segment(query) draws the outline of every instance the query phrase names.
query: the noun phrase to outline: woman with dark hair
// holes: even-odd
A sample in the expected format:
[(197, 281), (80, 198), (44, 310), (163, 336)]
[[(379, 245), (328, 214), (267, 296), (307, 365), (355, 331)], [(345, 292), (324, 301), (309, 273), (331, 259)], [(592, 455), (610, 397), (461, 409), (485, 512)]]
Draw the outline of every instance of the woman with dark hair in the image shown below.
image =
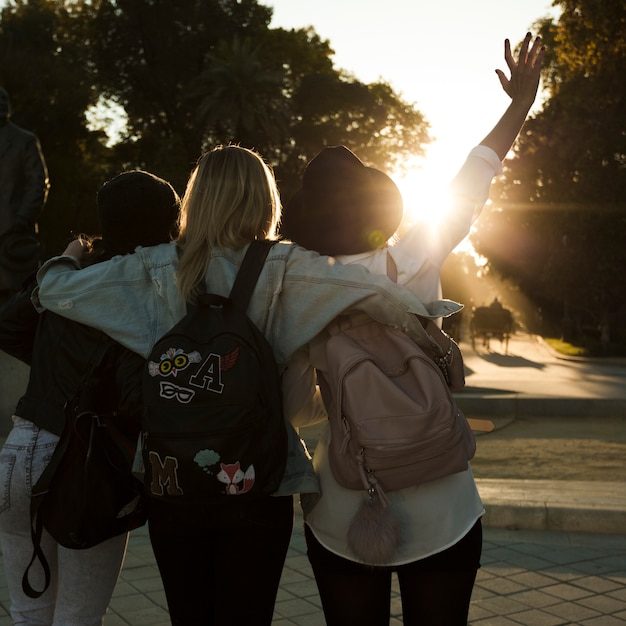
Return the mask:
[[(104, 333), (50, 312), (37, 313), (30, 300), (31, 289), (26, 288), (0, 309), (0, 348), (31, 366), (28, 386), (15, 411), (13, 427), (0, 453), (0, 538), (9, 591), (11, 616), (16, 624), (80, 626), (101, 625), (122, 566), (128, 537), (126, 532), (86, 550), (68, 549), (58, 544), (44, 529), (41, 546), (51, 570), (51, 583), (39, 598), (28, 597), (22, 587), (22, 578), (33, 552), (30, 528), (30, 501), (32, 488), (49, 461), (65, 425), (65, 407), (75, 396), (85, 375), (104, 353), (98, 372), (100, 388), (105, 389), (97, 399), (99, 409), (117, 411), (129, 441), (138, 440), (141, 407), (141, 375), (144, 359), (110, 340)], [(167, 242), (176, 234), (180, 199), (169, 183), (147, 172), (134, 171), (119, 174), (98, 190), (97, 209), (102, 231), (102, 238), (81, 238), (86, 253), (82, 260), (83, 266), (91, 266), (117, 255), (131, 254), (137, 246)], [(37, 591), (44, 588), (43, 572), (34, 565), (30, 571), (31, 586)]]
[[(328, 626), (379, 626), (389, 623), (392, 571), (397, 573), (400, 586), (404, 623), (416, 626), (465, 626), (475, 577), (480, 564), (482, 541), (481, 519), (484, 510), (470, 469), (404, 489), (387, 492), (390, 513), (400, 521), (400, 532), (394, 536), (372, 533), (371, 543), (385, 539), (400, 545), (391, 553), (365, 563), (349, 539), (349, 528), (367, 493), (342, 487), (333, 475), (329, 462), (330, 430), (327, 426), (316, 448), (313, 462), (321, 487), (321, 497), (315, 500), (303, 495), (307, 546)], [(497, 76), (512, 102), (490, 133), (475, 147), (451, 185), (452, 202), (436, 228), (420, 222), (395, 242), (393, 238), (403, 215), (402, 197), (394, 182), (384, 173), (366, 166), (344, 146), (325, 148), (306, 167), (301, 189), (285, 208), (282, 233), (305, 247), (334, 256), (341, 264), (364, 265), (373, 273), (386, 275), (391, 264), (398, 280), (425, 303), (441, 298), (440, 267), (455, 247), (464, 239), (488, 198), (492, 178), (502, 171), (501, 163), (514, 142), (535, 99), (544, 51), (538, 38), (531, 44), (531, 34), (526, 34), (517, 63), (512, 56), (508, 39), (505, 43), (505, 59), (512, 75), (509, 80), (500, 69)], [(293, 393), (318, 401), (313, 370), (326, 374), (325, 348), (329, 334), (324, 332), (290, 362), (283, 383)]]

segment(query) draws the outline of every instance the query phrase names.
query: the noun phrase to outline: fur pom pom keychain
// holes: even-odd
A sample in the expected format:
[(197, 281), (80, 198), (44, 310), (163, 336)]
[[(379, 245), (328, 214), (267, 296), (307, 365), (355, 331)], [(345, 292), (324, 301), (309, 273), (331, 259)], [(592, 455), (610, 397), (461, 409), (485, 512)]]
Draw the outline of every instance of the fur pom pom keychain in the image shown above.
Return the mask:
[(401, 523), (389, 509), (388, 502), (377, 495), (376, 489), (372, 487), (368, 492), (368, 498), (363, 501), (354, 516), (347, 533), (348, 547), (357, 558), (365, 563), (373, 565), (382, 565), (388, 563), (393, 557), (402, 540)]

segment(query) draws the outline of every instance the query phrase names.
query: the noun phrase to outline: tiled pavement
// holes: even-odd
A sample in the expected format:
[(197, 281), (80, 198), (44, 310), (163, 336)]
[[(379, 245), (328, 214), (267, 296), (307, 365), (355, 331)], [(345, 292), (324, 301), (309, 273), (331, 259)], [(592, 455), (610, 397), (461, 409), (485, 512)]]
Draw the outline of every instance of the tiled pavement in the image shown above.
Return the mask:
[[(612, 626), (626, 623), (626, 485), (615, 483), (576, 483), (556, 484), (552, 481), (501, 481), (478, 483), (487, 510), (482, 562), (473, 594), (469, 625), (474, 626)], [(481, 407), (472, 404), (472, 385), (484, 408), (487, 400), (489, 413), (476, 412), (475, 416), (538, 414), (604, 414), (623, 415), (626, 405), (625, 369), (623, 364), (569, 363), (553, 358), (527, 336), (513, 342), (508, 357), (495, 353), (480, 355), (467, 351), (468, 384), (467, 415)], [(124, 567), (103, 626), (167, 626), (169, 622), (162, 586), (145, 527), (132, 534)], [(276, 604), (274, 626), (324, 626), (324, 621), (302, 534), (302, 517), (297, 514), (291, 543)], [(0, 559), (0, 626), (12, 626), (8, 613), (8, 593)], [(393, 591), (390, 625), (402, 625), (400, 598), (396, 584)], [(511, 521), (535, 530), (505, 530)]]
[[(554, 626), (569, 625), (592, 626), (612, 626), (626, 623), (626, 535), (575, 533), (547, 531), (512, 531), (488, 528), (485, 532), (482, 562), (473, 594), (469, 625), (474, 626)], [(105, 626), (169, 626), (164, 595), (145, 527), (132, 534), (124, 567), (104, 622)], [(297, 513), (293, 536), (277, 600), (273, 624), (277, 626), (324, 626), (324, 621), (314, 580), (306, 555), (301, 516)], [(6, 586), (2, 572), (2, 584), (0, 591), (0, 626), (10, 626)], [(402, 625), (400, 597), (395, 583), (392, 595), (391, 625)]]

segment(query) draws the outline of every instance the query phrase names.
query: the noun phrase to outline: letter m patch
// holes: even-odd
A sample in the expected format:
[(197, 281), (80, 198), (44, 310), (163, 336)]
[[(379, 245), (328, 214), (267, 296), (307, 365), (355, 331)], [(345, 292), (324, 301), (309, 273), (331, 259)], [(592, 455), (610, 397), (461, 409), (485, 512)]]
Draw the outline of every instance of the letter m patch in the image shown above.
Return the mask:
[(152, 477), (150, 489), (153, 496), (163, 496), (165, 488), (168, 496), (178, 496), (183, 495), (183, 491), (178, 482), (178, 460), (174, 457), (167, 455), (163, 461), (156, 451), (150, 451), (149, 455)]

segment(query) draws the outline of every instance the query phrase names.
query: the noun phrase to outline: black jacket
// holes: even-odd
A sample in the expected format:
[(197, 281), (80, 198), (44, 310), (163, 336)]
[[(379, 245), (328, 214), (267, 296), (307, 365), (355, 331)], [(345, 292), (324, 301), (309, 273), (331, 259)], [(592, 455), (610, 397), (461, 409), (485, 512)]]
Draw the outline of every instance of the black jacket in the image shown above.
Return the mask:
[[(12, 122), (8, 121), (0, 127), (0, 236), (18, 227), (33, 234), (37, 232), (35, 226), (45, 204), (50, 184), (47, 168), (38, 138), (31, 132), (21, 128)], [(27, 262), (23, 268), (18, 271), (5, 265), (0, 254), (0, 290), (18, 290), (21, 283), (36, 266), (37, 259), (33, 257), (32, 262)]]
[[(101, 413), (114, 413), (122, 418), (115, 423), (121, 423), (130, 438), (138, 436), (141, 411), (141, 376), (145, 360), (99, 331), (49, 312), (38, 314), (30, 300), (32, 284), (23, 289), (0, 309), (0, 349), (30, 365), (31, 369), (26, 392), (18, 402), (15, 414), (26, 419), (51, 432), (60, 435), (65, 424), (65, 405), (73, 400), (88, 378), (93, 409)], [(91, 372), (101, 360), (96, 372)]]

